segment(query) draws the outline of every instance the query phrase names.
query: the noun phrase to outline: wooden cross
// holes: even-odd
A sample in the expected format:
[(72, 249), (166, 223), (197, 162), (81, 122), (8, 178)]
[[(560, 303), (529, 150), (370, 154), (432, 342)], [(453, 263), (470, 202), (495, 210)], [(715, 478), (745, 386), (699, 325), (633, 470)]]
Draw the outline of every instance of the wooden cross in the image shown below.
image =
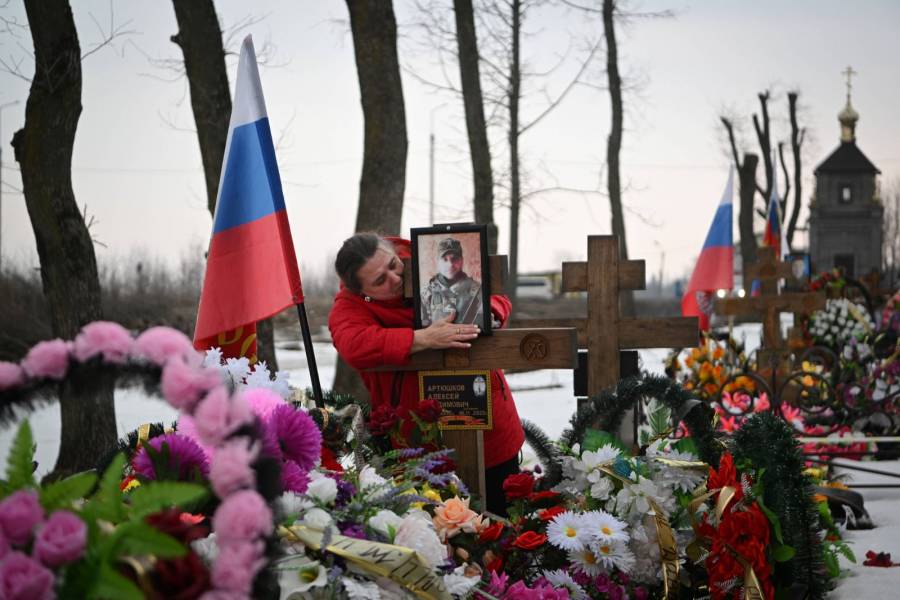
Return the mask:
[[(516, 324), (537, 327), (574, 327), (578, 333), (578, 347), (588, 349), (587, 365), (587, 392), (590, 397), (617, 383), (620, 377), (620, 350), (630, 349), (695, 346), (698, 341), (698, 319), (693, 317), (641, 318), (622, 317), (619, 313), (619, 291), (645, 289), (645, 262), (641, 260), (620, 260), (618, 242), (616, 236), (588, 236), (588, 258), (586, 262), (564, 262), (562, 272), (562, 291), (587, 291), (587, 318), (561, 319), (534, 319), (520, 320)], [(633, 429), (627, 428), (618, 433), (628, 443), (635, 442)]]
[[(492, 335), (478, 338), (471, 342), (471, 347), (467, 349), (430, 350), (412, 354), (407, 365), (380, 367), (374, 370), (387, 371), (477, 369), (574, 369), (577, 365), (576, 333), (572, 328), (551, 328), (499, 329), (492, 330)], [(443, 432), (444, 445), (455, 450), (454, 459), (457, 465), (457, 473), (470, 490), (480, 492), (481, 497), (485, 498), (484, 448), (483, 431), (457, 430), (448, 430)], [(490, 258), (491, 294), (503, 293), (508, 272), (506, 256), (492, 254)], [(413, 298), (412, 268), (410, 260), (406, 258), (404, 272), (404, 297)], [(490, 314), (487, 306), (484, 314)]]
[(780, 312), (808, 313), (825, 308), (826, 301), (824, 293), (803, 293), (797, 292), (777, 294), (777, 279), (792, 277), (790, 264), (775, 260), (774, 248), (758, 248), (758, 262), (745, 268), (745, 284), (755, 279), (761, 282), (761, 295), (754, 297), (716, 299), (714, 309), (718, 315), (762, 315), (763, 331), (761, 348), (774, 351), (781, 349), (783, 345), (780, 323)]

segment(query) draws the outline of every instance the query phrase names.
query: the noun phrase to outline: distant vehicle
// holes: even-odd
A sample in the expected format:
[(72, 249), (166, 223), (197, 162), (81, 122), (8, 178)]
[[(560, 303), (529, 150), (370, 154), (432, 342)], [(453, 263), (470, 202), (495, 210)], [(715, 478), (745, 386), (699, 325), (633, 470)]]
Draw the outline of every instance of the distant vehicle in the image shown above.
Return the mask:
[(552, 299), (554, 295), (551, 282), (548, 278), (537, 276), (519, 276), (517, 283), (517, 298), (524, 298)]

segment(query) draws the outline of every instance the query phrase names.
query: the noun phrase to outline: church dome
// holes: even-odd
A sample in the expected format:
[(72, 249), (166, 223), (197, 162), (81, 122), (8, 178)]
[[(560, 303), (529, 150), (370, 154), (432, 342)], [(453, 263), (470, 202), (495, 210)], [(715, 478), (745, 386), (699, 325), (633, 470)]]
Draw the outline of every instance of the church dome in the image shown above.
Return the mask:
[(841, 140), (847, 142), (855, 140), (855, 126), (859, 118), (859, 113), (852, 107), (848, 93), (847, 102), (843, 110), (838, 114), (838, 118), (841, 125)]

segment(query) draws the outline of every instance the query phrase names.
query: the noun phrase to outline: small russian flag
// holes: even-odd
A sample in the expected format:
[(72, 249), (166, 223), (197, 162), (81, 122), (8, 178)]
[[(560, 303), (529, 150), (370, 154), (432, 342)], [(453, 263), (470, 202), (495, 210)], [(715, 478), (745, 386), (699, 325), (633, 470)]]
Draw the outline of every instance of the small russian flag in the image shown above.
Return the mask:
[(731, 289), (733, 285), (733, 234), (732, 230), (733, 214), (733, 170), (731, 168), (724, 193), (718, 206), (701, 252), (682, 300), (682, 316), (698, 316), (701, 330), (708, 330), (715, 292), (720, 289)]
[(219, 345), (226, 357), (247, 357), (256, 361), (256, 322), (268, 318), (291, 305), (303, 302), (299, 269), (294, 248), (252, 40), (249, 35), (242, 41), (233, 106), (225, 150), (205, 276), (194, 334), (194, 345), (199, 351)]

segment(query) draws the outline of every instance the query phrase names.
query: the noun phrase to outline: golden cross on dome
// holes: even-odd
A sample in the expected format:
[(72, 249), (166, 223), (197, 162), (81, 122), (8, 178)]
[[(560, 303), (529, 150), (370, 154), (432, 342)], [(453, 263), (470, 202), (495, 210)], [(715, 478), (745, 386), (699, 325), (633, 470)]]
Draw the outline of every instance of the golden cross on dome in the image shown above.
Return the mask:
[(852, 85), (851, 79), (853, 75), (857, 75), (859, 73), (851, 68), (853, 67), (848, 65), (846, 69), (841, 73), (846, 76), (847, 80), (846, 84), (847, 88), (847, 96), (849, 101)]

